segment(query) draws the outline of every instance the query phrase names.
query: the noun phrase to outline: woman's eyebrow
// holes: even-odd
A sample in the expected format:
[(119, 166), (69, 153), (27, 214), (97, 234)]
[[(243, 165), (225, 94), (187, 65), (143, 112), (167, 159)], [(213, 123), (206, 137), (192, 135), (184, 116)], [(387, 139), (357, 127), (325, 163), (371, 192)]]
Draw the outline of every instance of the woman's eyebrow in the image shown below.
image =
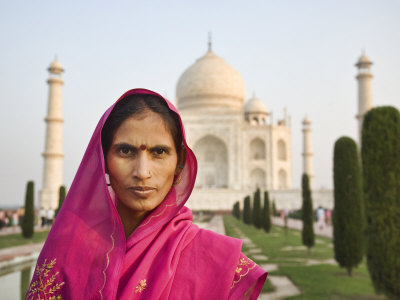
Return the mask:
[(172, 150), (172, 147), (164, 144), (161, 144), (157, 145), (149, 147), (150, 150), (153, 150), (157, 148), (162, 148), (167, 150), (170, 151)]
[(119, 142), (112, 145), (113, 148), (122, 147), (120, 146), (128, 147), (132, 149), (136, 149), (139, 148), (135, 146), (126, 142)]
[[(124, 146), (122, 147), (127, 147), (135, 150), (140, 148), (140, 146), (136, 146), (131, 144), (127, 142), (119, 142), (112, 145), (113, 148), (118, 148)], [(148, 147), (145, 147), (148, 149), (152, 151), (158, 148), (162, 148), (168, 151), (172, 151), (172, 147), (168, 145), (164, 144), (156, 144), (156, 145)]]

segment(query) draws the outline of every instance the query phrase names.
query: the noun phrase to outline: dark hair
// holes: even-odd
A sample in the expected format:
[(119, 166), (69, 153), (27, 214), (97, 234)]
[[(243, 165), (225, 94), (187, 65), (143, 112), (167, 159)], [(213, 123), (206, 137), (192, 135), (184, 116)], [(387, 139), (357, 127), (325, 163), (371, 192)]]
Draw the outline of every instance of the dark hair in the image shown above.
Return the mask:
[(170, 132), (174, 142), (178, 157), (180, 156), (182, 149), (182, 137), (180, 123), (178, 115), (175, 112), (171, 111), (163, 99), (155, 95), (139, 94), (136, 94), (125, 97), (117, 102), (102, 128), (101, 139), (104, 157), (105, 161), (115, 133), (124, 121), (130, 117), (144, 113), (149, 110), (160, 115)]

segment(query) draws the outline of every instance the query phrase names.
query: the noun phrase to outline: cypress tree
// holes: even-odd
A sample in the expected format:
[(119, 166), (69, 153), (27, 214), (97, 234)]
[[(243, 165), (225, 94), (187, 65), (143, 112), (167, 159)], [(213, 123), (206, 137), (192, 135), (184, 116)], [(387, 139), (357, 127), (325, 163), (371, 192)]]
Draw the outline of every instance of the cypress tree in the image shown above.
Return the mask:
[(240, 220), (240, 211), (239, 202), (236, 202), (233, 207), (233, 213), (232, 211), (233, 216), (239, 220)]
[(30, 180), (27, 184), (26, 190), (25, 201), (25, 213), (22, 222), (21, 226), (22, 232), (22, 236), (25, 238), (32, 238), (34, 233), (34, 182)]
[(250, 196), (246, 196), (244, 200), (244, 205), (243, 218), (243, 222), (246, 224), (251, 224), (251, 213), (250, 200)]
[(363, 213), (362, 192), (361, 171), (357, 147), (356, 143), (350, 137), (342, 137), (336, 141), (334, 148), (334, 207), (335, 215), (333, 220), (334, 238), (334, 246), (335, 258), (341, 267), (346, 268), (349, 276), (352, 274), (352, 268), (357, 266), (362, 260), (363, 256)]
[(269, 196), (268, 191), (265, 191), (264, 194), (264, 198), (263, 217), (263, 227), (264, 229), (267, 233), (270, 232), (271, 228), (271, 214), (269, 200)]
[(302, 196), (303, 200), (302, 207), (302, 219), (303, 223), (302, 234), (302, 241), (305, 246), (307, 246), (309, 253), (311, 250), (311, 246), (313, 248), (315, 236), (314, 238), (313, 222), (314, 224), (313, 215), (313, 209), (311, 193), (309, 182), (309, 178), (307, 174), (303, 174), (302, 179)]
[(257, 189), (254, 194), (254, 198), (253, 213), (253, 223), (256, 228), (261, 228), (262, 224), (261, 223), (261, 202), (260, 195), (260, 191), (257, 187)]
[(361, 150), (363, 174), (364, 198), (366, 221), (366, 252), (368, 269), (375, 289), (378, 293), (382, 292), (390, 298), (400, 298), (400, 221), (400, 113), (395, 107), (378, 107), (369, 111), (364, 117), (362, 133), (362, 146)]
[(65, 199), (66, 195), (66, 188), (63, 184), (61, 187), (60, 185), (59, 192), (59, 202), (58, 207), (55, 212), (56, 216), (57, 216)]
[(272, 200), (272, 210), (273, 216), (276, 216), (277, 215), (277, 211), (276, 207), (275, 202), (276, 201)]

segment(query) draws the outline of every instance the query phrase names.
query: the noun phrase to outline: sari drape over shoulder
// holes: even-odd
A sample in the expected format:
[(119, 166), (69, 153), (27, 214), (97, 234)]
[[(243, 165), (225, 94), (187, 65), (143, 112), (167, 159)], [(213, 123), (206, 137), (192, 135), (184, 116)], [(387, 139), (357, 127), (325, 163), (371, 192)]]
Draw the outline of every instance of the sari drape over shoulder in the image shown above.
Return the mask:
[[(39, 256), (26, 299), (256, 299), (264, 283), (267, 273), (241, 253), (241, 240), (220, 235), (213, 232), (201, 229), (192, 223), (192, 212), (184, 205), (193, 190), (197, 169), (197, 161), (191, 149), (187, 146), (182, 121), (181, 126), (183, 141), (187, 154), (179, 183), (173, 186), (161, 204), (146, 217), (129, 237), (125, 238), (123, 227), (116, 208), (117, 197), (107, 183), (101, 141), (101, 130), (115, 103), (102, 116), (92, 136), (76, 175), (66, 198)], [(138, 94), (148, 94), (157, 96), (163, 99), (171, 110), (179, 115), (175, 107), (167, 100), (158, 94), (144, 89), (133, 89), (121, 96), (118, 101), (129, 95)]]

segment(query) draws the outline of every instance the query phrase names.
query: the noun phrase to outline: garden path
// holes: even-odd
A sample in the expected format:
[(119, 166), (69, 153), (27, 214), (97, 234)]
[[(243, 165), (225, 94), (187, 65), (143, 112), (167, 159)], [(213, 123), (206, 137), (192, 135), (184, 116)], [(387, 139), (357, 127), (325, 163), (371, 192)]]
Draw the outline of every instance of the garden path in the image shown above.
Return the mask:
[[(301, 294), (301, 292), (288, 277), (284, 276), (278, 276), (268, 275), (268, 278), (273, 286), (275, 287), (275, 291), (270, 293), (264, 293), (259, 295), (258, 299), (263, 300), (272, 300), (281, 299), (285, 297), (293, 296)], [(243, 241), (243, 244), (247, 247), (245, 248), (250, 249), (243, 253), (250, 256), (254, 259), (264, 261), (268, 261), (268, 257), (264, 255), (258, 253), (262, 252), (262, 249), (257, 248), (255, 244), (238, 228), (234, 227), (233, 229), (236, 233)], [(265, 263), (260, 265), (263, 269), (269, 272), (274, 271), (278, 269), (278, 265)]]
[[(321, 228), (316, 224), (318, 223), (314, 223), (314, 233), (317, 235), (326, 237), (331, 238), (333, 237), (333, 227), (330, 225), (325, 225), (325, 226)], [(301, 231), (302, 229), (302, 221), (296, 219), (288, 218), (287, 224), (288, 228), (299, 230)], [(282, 218), (280, 217), (272, 217), (272, 223), (279, 226), (284, 227), (284, 222)]]

